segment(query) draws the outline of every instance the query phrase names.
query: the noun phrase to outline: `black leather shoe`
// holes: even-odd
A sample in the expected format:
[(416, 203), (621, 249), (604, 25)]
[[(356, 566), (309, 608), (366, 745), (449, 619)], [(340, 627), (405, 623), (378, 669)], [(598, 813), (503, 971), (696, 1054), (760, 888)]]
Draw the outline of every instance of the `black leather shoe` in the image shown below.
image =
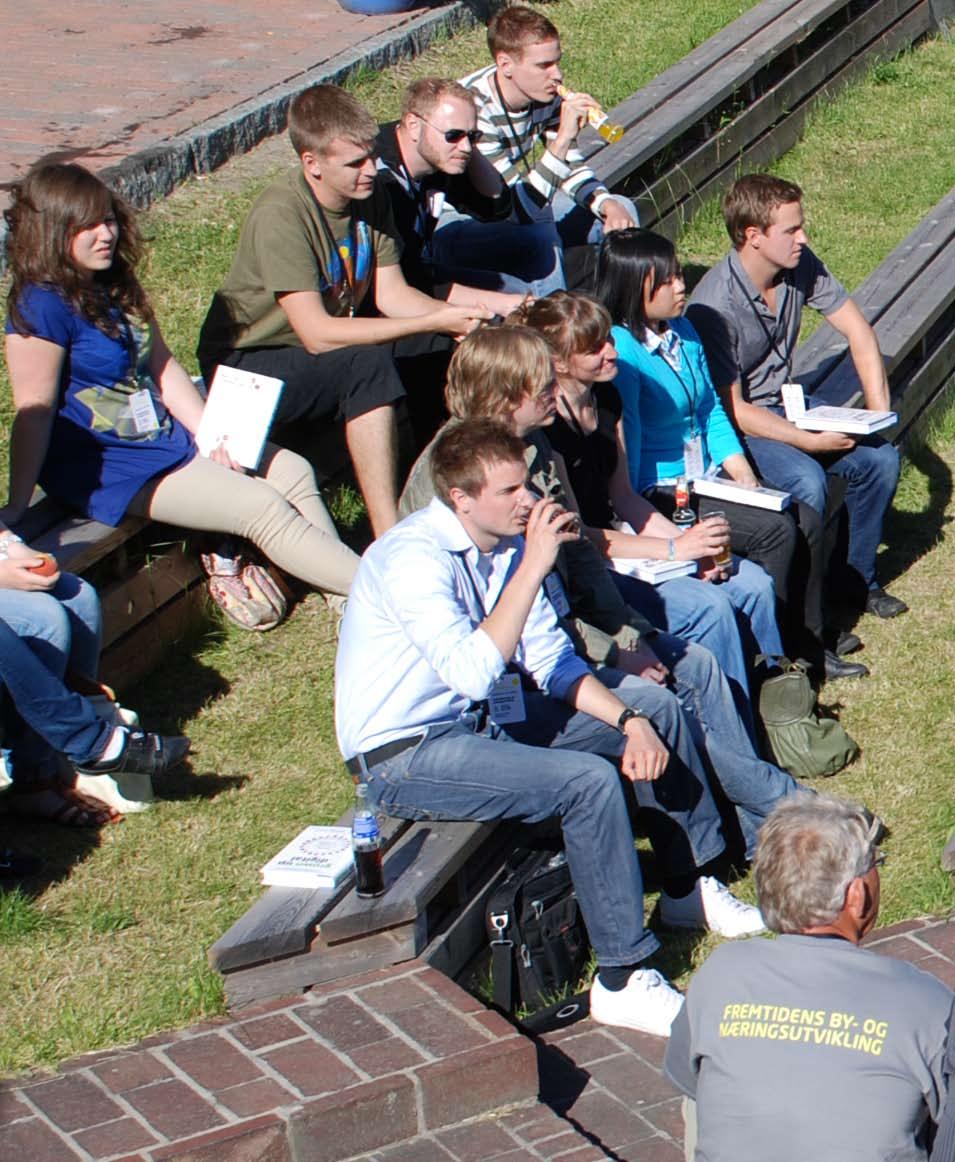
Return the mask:
[(881, 586), (868, 591), (865, 608), (867, 613), (873, 614), (883, 619), (893, 618), (907, 611), (909, 607), (905, 602), (889, 594)]
[(869, 669), (861, 663), (846, 661), (827, 649), (824, 656), (824, 673), (826, 681), (853, 678), (861, 678), (869, 675)]
[(851, 654), (862, 648), (862, 641), (856, 634), (850, 631), (840, 630), (834, 648), (835, 654), (841, 658)]

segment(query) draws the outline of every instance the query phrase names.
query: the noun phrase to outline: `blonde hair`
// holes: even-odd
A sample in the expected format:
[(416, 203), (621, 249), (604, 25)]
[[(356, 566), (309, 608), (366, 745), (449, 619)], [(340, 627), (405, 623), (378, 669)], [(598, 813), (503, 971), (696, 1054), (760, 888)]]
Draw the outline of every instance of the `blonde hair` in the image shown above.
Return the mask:
[(574, 355), (593, 350), (609, 336), (612, 324), (610, 315), (603, 305), (588, 295), (558, 290), (542, 298), (522, 304), (505, 321), (510, 325), (526, 326), (540, 334), (545, 340), (556, 358), (565, 361)]
[(353, 96), (337, 86), (329, 84), (320, 84), (311, 87), (296, 95), (289, 105), (288, 128), (291, 143), (299, 157), (308, 152), (324, 155), (334, 139), (342, 139), (362, 145), (373, 143), (378, 133), (378, 125), (375, 119)]
[(447, 407), (452, 416), (461, 419), (489, 418), (507, 422), (523, 401), (540, 393), (553, 379), (553, 370), (550, 350), (542, 337), (528, 327), (505, 325), (478, 329), (467, 336), (459, 345), (450, 362), (445, 393)]

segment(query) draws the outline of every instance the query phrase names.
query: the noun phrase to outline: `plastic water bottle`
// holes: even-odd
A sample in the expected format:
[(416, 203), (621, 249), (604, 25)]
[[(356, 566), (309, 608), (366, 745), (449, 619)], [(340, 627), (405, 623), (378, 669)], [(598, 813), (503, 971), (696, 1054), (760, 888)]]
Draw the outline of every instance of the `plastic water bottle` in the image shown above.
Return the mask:
[(360, 782), (357, 786), (352, 831), (353, 855), (356, 873), (356, 894), (362, 898), (372, 898), (382, 895), (385, 890), (383, 871), (381, 835), (377, 817), (368, 802), (368, 790), (366, 784)]
[[(601, 106), (594, 105), (587, 109), (587, 118), (589, 123), (605, 141), (612, 144), (620, 140), (626, 131), (624, 126), (610, 121), (608, 116)], [(566, 86), (562, 84), (557, 87), (558, 94), (563, 98), (571, 96), (573, 92)]]

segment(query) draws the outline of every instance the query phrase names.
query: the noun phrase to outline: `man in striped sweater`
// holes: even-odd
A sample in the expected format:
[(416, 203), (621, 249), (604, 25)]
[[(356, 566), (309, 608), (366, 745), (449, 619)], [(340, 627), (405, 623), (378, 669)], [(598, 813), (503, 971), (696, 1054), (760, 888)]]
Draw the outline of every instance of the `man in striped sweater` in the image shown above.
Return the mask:
[(528, 290), (537, 296), (567, 285), (563, 260), (564, 248), (598, 244), (603, 232), (636, 225), (636, 211), (630, 200), (610, 194), (585, 163), (576, 139), (596, 101), (587, 93), (558, 93), (563, 81), (559, 32), (550, 20), (528, 8), (513, 6), (498, 11), (488, 25), (488, 44), (494, 63), (462, 80), (474, 93), (478, 109), (478, 127), (483, 133), (478, 147), (512, 189), (515, 207), (511, 220), (490, 228), (449, 213), (436, 234), (436, 245), (458, 265), (500, 269), (503, 290)]

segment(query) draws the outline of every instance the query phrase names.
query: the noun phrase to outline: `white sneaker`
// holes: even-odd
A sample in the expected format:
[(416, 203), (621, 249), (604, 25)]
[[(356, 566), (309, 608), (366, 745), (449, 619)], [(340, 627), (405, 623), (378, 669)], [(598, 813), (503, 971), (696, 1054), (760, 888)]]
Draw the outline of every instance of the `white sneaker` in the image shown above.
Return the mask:
[(755, 934), (765, 930), (765, 924), (758, 908), (738, 900), (725, 885), (713, 877), (701, 877), (697, 881), (692, 892), (685, 897), (676, 899), (661, 892), (660, 901), (660, 910), (662, 921), (666, 926), (676, 928), (704, 928), (725, 937), (732, 938)]
[(590, 991), (590, 1016), (598, 1023), (629, 1028), (664, 1037), (669, 1037), (672, 1024), (684, 1002), (683, 996), (672, 987), (658, 971), (650, 969), (634, 970), (623, 990), (611, 991), (601, 984), (599, 975), (594, 978)]

